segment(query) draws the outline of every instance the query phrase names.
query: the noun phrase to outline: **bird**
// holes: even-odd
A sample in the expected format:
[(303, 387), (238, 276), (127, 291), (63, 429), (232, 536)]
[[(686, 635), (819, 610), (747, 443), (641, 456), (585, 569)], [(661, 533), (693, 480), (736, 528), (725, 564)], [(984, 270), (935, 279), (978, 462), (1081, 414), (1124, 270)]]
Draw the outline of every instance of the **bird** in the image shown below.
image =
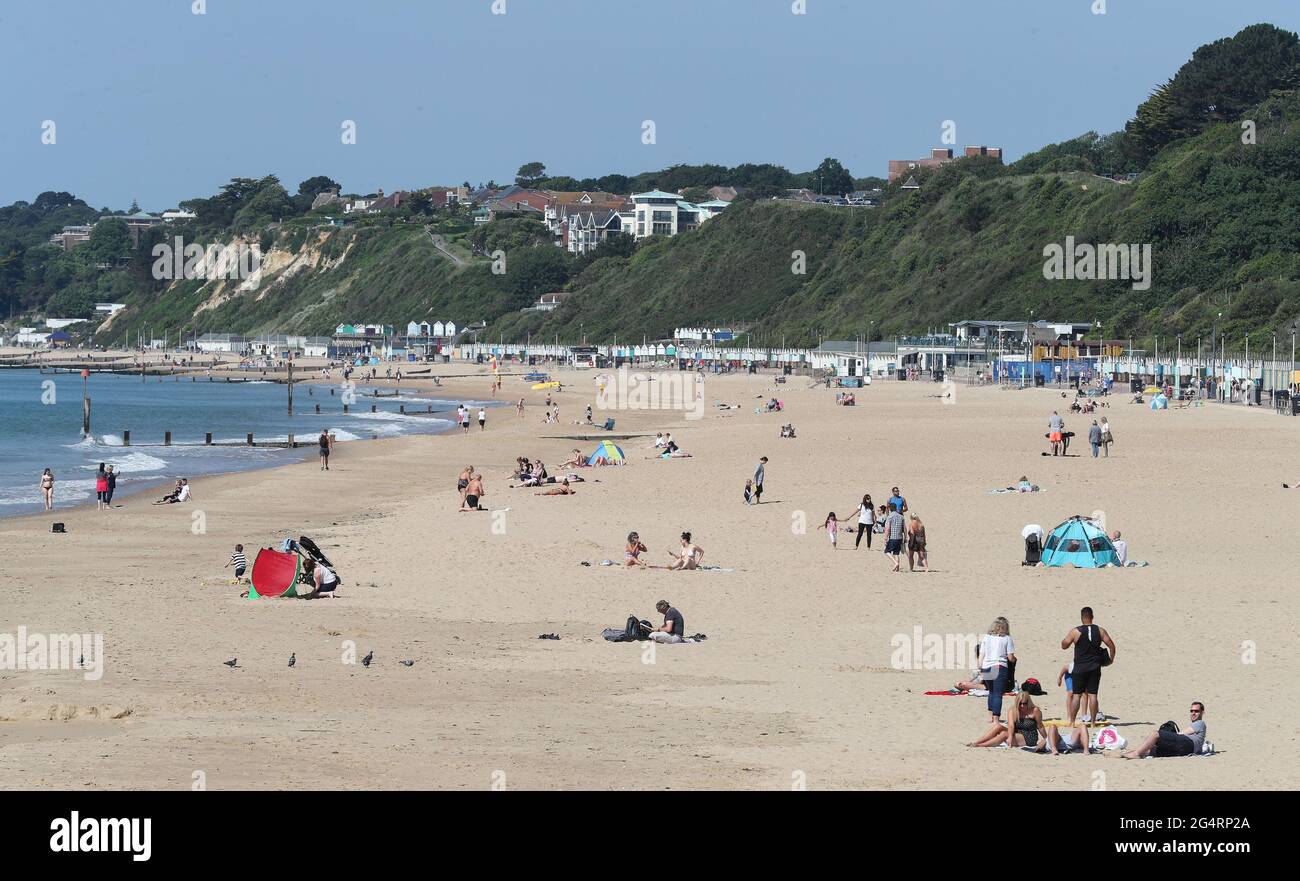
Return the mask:
[(288, 666), (292, 668), (296, 663), (296, 654), (291, 652), (291, 656), (288, 660)]
[(373, 650), (372, 650), (362, 659), (362, 663), (364, 667), (369, 667), (374, 655)]
[(224, 665), (233, 668), (237, 665), (237, 658), (236, 658), (223, 662)]
[(411, 667), (415, 663), (414, 660), (403, 660), (399, 662), (399, 663), (407, 667)]

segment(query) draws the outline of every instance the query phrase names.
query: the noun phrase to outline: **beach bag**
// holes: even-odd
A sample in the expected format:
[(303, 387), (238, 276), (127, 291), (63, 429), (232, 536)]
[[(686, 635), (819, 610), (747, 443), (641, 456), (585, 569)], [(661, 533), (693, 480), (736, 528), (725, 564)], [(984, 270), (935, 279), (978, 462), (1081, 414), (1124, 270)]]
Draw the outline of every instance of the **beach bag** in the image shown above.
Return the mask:
[(1174, 734), (1179, 734), (1180, 730), (1177, 724), (1174, 721), (1170, 720), (1161, 725), (1158, 730), (1162, 732), (1166, 732)]
[(1111, 665), (1113, 660), (1110, 654), (1108, 647), (1104, 644), (1101, 647), (1101, 654), (1100, 665), (1103, 667), (1107, 667)]
[(1092, 749), (1121, 750), (1127, 746), (1125, 738), (1112, 726), (1107, 726), (1098, 730), (1091, 745)]
[(642, 641), (650, 639), (649, 635), (653, 628), (648, 621), (641, 620), (637, 619), (634, 615), (630, 615), (627, 620), (624, 633), (625, 637), (624, 641)]

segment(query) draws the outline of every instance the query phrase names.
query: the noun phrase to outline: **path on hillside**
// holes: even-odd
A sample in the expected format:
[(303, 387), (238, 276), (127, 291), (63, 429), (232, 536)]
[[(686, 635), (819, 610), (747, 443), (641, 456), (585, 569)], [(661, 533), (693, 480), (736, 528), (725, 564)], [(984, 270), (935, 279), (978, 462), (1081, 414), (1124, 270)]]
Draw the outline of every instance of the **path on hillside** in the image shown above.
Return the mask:
[(434, 233), (426, 226), (425, 228), (435, 249), (443, 256), (452, 261), (458, 269), (467, 265), (467, 261), (451, 252), (446, 246), (442, 236)]

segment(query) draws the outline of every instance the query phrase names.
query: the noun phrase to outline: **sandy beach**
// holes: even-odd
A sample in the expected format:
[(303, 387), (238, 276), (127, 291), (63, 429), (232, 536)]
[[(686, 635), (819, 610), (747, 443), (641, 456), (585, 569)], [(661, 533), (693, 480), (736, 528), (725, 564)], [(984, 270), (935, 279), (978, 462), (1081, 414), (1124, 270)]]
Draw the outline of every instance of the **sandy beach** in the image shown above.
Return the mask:
[[(835, 407), (835, 392), (796, 376), (778, 387), (770, 375), (706, 376), (704, 419), (687, 421), (680, 411), (617, 411), (615, 438), (630, 458), (627, 466), (587, 469), (574, 497), (542, 497), (507, 486), (516, 455), (559, 464), (574, 446), (589, 452), (604, 433), (572, 423), (596, 397), (592, 371), (559, 371), (561, 424), (542, 425), (542, 393), (511, 375), (498, 397), (529, 403), (521, 420), (512, 407), (489, 410), (487, 430), (340, 444), (327, 474), (314, 461), (202, 480), (190, 505), (156, 507), (136, 496), (110, 512), (58, 512), (68, 534), (51, 535), (46, 514), (0, 521), (5, 632), (104, 634), (104, 676), (88, 682), (80, 671), (0, 671), (0, 786), (5, 788), (190, 789), (198, 771), (208, 789), (787, 789), (805, 782), (808, 789), (1286, 789), (1300, 785), (1294, 759), (1300, 711), (1285, 697), (1298, 618), (1284, 561), (1296, 531), (1299, 496), (1279, 487), (1300, 481), (1295, 451), (1300, 421), (1234, 405), (1153, 413), (1117, 394), (1106, 411), (1117, 438), (1109, 460), (1089, 456), (1084, 416), (1064, 414), (1078, 436), (1068, 458), (1041, 457), (1048, 415), (1069, 405), (1056, 390), (958, 387), (949, 406), (934, 382), (880, 382), (858, 392), (858, 407)], [(1119, 647), (1102, 680), (1101, 706), (1132, 744), (1170, 718), (1184, 725), (1189, 700), (1202, 700), (1216, 756), (1124, 762), (1109, 756), (1051, 756), (964, 747), (986, 727), (983, 699), (923, 696), (964, 677), (969, 668), (897, 670), (891, 663), (895, 635), (983, 633), (995, 615), (1008, 617), (1020, 661), (1017, 677), (1042, 680), (1045, 716), (1062, 714), (1060, 639), (1090, 604)], [(315, 538), (345, 580), (336, 600), (245, 600), (222, 567), (237, 541), (249, 552), (299, 534)], [(895, 484), (927, 524), (932, 572), (892, 574), (880, 547), (831, 546), (818, 526), (830, 510), (847, 520), (865, 491), (881, 504)], [(1140, 568), (1096, 570), (1022, 568), (1021, 526), (1097, 512), (1123, 533)], [(653, 604), (670, 599), (705, 643), (659, 647), (604, 642), (599, 633), (633, 615), (660, 623)], [(721, 571), (681, 573), (614, 568), (629, 530), (638, 530), (659, 564), (687, 529)], [(469, 462), (486, 476), (485, 506), (505, 514), (457, 512), (456, 473)], [(485, 368), (451, 365), (438, 397), (489, 398)], [(741, 493), (760, 456), (769, 457), (763, 505), (745, 507)], [(649, 460), (657, 430), (671, 431), (691, 459)], [(1024, 473), (1046, 492), (992, 496)], [(370, 668), (342, 662), (347, 640), (376, 659)], [(781, 397), (785, 413), (754, 413), (757, 397)], [(783, 423), (796, 425), (797, 439), (778, 437)]]

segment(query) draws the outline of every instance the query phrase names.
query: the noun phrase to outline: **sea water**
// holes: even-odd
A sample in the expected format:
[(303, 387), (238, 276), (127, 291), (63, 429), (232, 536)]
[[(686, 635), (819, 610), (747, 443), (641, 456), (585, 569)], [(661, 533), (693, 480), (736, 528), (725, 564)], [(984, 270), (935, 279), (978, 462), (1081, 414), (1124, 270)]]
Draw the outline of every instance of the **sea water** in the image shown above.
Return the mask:
[[(65, 508), (94, 499), (94, 475), (101, 461), (119, 473), (115, 498), (149, 485), (224, 472), (274, 466), (315, 455), (314, 441), (325, 427), (341, 442), (443, 431), (454, 424), (448, 417), (400, 414), (399, 407), (448, 415), (462, 401), (420, 397), (406, 391), (397, 397), (369, 397), (371, 387), (357, 386), (349, 415), (342, 415), (342, 389), (294, 384), (294, 416), (287, 415), (287, 388), (282, 384), (260, 381), (230, 383), (184, 378), (91, 374), (86, 384), (91, 404), (91, 434), (82, 436), (83, 379), (76, 373), (43, 374), (33, 369), (0, 369), (0, 517), (43, 511), (39, 484), (43, 468), (50, 467), (55, 475), (55, 508)], [(286, 441), (289, 434), (313, 446), (307, 450), (204, 445), (208, 431), (216, 442), (243, 443), (251, 431), (256, 442)], [(123, 446), (123, 432), (130, 431), (131, 447)], [(172, 446), (163, 446), (166, 431), (172, 432)], [(469, 407), (491, 402), (463, 401)]]

